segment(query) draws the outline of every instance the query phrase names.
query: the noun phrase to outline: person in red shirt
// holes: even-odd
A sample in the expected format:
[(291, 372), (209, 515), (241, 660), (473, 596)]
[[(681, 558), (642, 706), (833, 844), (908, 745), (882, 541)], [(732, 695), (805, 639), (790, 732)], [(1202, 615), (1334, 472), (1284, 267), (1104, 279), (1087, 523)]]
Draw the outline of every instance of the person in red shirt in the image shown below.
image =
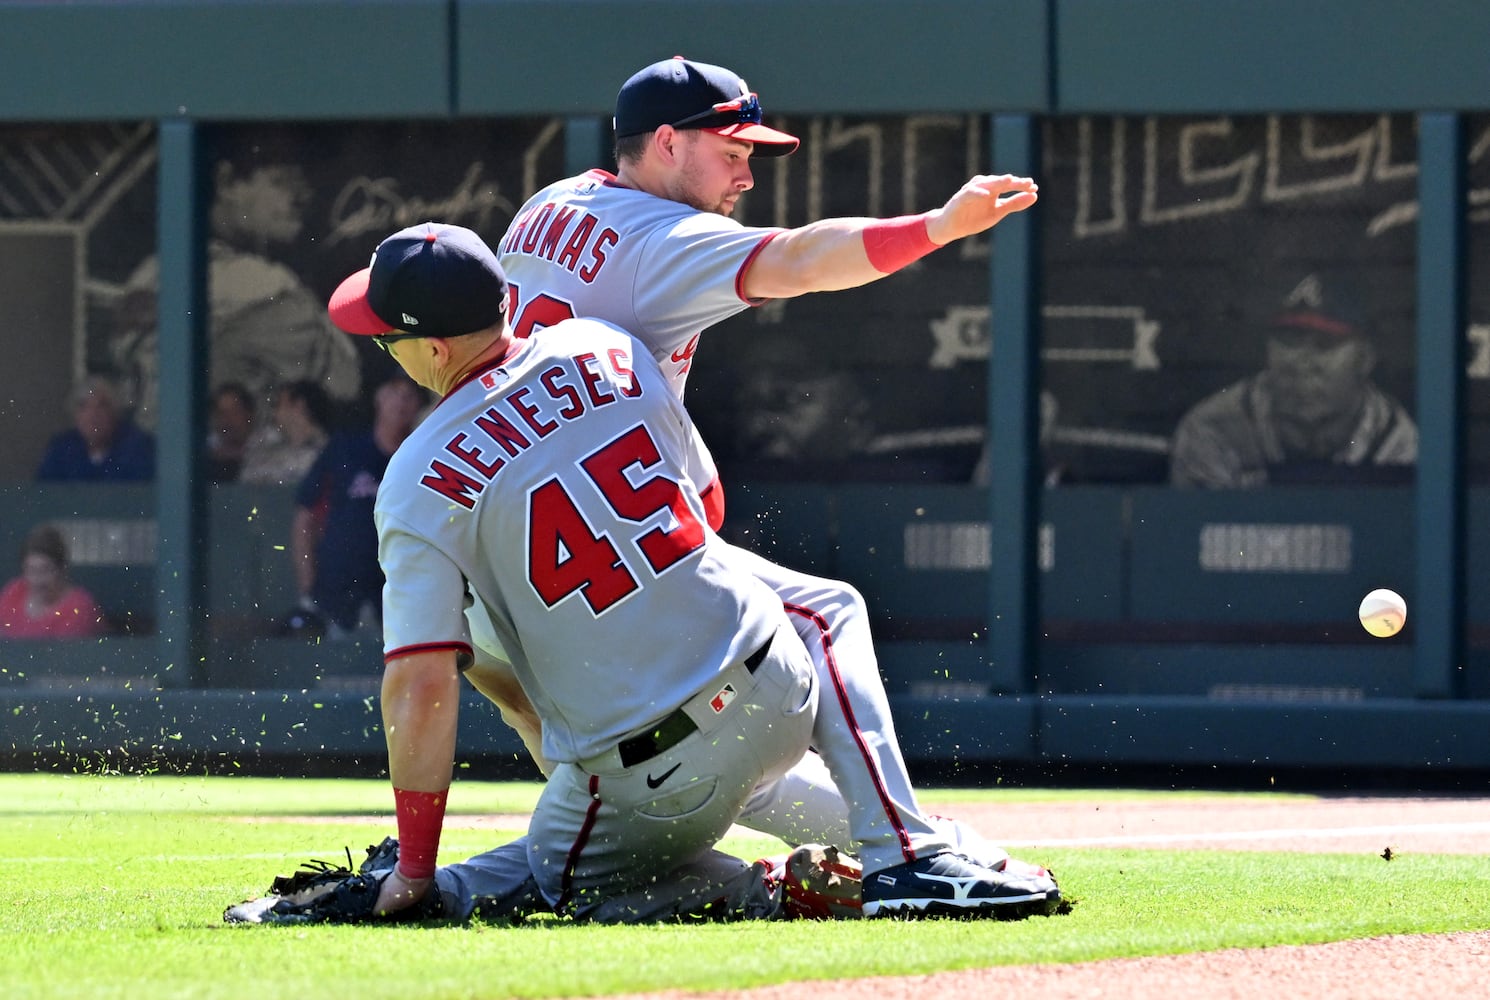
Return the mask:
[(105, 631), (103, 613), (89, 592), (69, 581), (66, 545), (58, 528), (42, 524), (31, 531), (23, 544), (21, 558), (21, 575), (7, 583), (0, 592), (0, 638), (35, 639), (84, 638), (99, 635)]

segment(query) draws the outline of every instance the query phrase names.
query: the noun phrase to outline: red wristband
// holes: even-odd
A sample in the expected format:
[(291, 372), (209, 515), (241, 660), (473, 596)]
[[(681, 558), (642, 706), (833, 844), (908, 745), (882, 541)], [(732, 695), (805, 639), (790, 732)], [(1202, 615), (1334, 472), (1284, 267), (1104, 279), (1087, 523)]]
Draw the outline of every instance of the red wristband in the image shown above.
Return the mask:
[(863, 230), (863, 243), (870, 265), (882, 273), (893, 273), (940, 247), (929, 238), (926, 215), (922, 214), (874, 221)]
[(398, 870), (408, 879), (426, 878), (434, 875), (448, 792), (421, 792), (394, 788), (399, 844)]

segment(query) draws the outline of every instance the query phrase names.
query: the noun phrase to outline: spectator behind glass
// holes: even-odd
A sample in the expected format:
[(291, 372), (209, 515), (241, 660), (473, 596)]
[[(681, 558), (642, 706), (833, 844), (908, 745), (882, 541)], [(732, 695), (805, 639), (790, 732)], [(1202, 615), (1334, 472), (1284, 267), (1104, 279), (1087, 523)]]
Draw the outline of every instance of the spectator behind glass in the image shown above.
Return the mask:
[(249, 440), (239, 478), (242, 483), (297, 486), (326, 443), (330, 416), (328, 397), (314, 381), (302, 380), (286, 383), (278, 387), (273, 396), (273, 426), (261, 429)]
[(1284, 299), (1283, 308), (1266, 326), (1266, 368), (1197, 403), (1177, 424), (1171, 452), (1171, 484), (1184, 487), (1239, 488), (1285, 483), (1385, 483), (1409, 481), (1417, 456), (1419, 431), (1407, 410), (1371, 380), (1377, 354), (1362, 322), (1352, 314), (1360, 300), (1340, 286), (1326, 287), (1317, 275), (1306, 275)]
[(383, 382), (375, 392), (372, 429), (334, 434), (298, 486), (291, 544), (300, 601), (285, 623), (288, 631), (314, 634), (322, 622), (329, 638), (352, 638), (360, 625), (381, 623), (381, 599), (384, 577), (378, 561), (378, 539), (373, 514), (377, 491), (391, 456), (417, 425), (426, 401), (424, 391), (400, 372)]
[(93, 597), (84, 589), (69, 582), (66, 545), (58, 529), (50, 525), (41, 525), (32, 529), (24, 541), (21, 552), (21, 575), (7, 583), (0, 592), (0, 638), (23, 639), (56, 639), (93, 637), (105, 632), (103, 615)]
[(150, 481), (154, 475), (155, 439), (134, 424), (108, 380), (92, 375), (76, 388), (72, 400), (74, 427), (52, 437), (35, 476), (40, 481)]
[(210, 416), (211, 430), (209, 435), (206, 462), (207, 478), (212, 482), (231, 482), (238, 479), (252, 431), (255, 411), (254, 402), (248, 390), (240, 383), (227, 381), (213, 390)]

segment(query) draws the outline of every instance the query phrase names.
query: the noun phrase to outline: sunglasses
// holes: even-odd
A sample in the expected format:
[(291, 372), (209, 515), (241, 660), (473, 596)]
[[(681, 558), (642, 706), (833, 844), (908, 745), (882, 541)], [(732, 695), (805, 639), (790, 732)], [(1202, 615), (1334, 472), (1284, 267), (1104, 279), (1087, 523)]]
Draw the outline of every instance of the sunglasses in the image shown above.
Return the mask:
[(391, 354), (389, 344), (397, 341), (422, 338), (427, 335), (415, 333), (395, 333), (393, 334), (375, 335), (371, 338), (376, 346), (384, 352)]
[(719, 119), (709, 124), (723, 126), (734, 124), (753, 123), (758, 124), (762, 122), (763, 115), (761, 106), (756, 93), (752, 93), (727, 102), (717, 103), (707, 110), (670, 123), (673, 128), (680, 128), (710, 119)]

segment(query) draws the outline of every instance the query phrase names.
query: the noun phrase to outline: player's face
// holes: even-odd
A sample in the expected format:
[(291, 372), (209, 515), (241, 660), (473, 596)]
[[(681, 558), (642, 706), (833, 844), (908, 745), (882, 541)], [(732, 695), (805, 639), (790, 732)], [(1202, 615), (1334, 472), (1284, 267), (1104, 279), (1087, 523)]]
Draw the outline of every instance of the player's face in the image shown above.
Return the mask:
[(1268, 341), (1268, 377), (1274, 392), (1275, 405), (1280, 413), (1310, 424), (1326, 421), (1335, 416), (1353, 414), (1372, 370), (1374, 355), (1366, 342), (1358, 338), (1342, 339), (1319, 335), (1287, 338), (1275, 336)]
[(237, 395), (230, 392), (222, 392), (213, 399), (212, 417), (215, 431), (220, 441), (231, 445), (240, 446), (246, 442), (251, 432), (251, 415)]
[[(433, 381), (434, 376), (429, 352), (419, 349), (425, 345), (418, 340), (392, 342), (387, 345), (388, 352), (412, 382), (432, 391), (439, 391)], [(402, 420), (406, 410), (416, 415), (420, 406), (416, 398), (418, 393), (401, 380), (394, 380), (379, 387), (374, 397), (375, 409), (391, 419)]]
[(697, 130), (686, 130), (681, 133), (682, 139), (677, 171), (672, 177), (668, 197), (698, 210), (730, 216), (739, 198), (754, 185), (749, 162), (753, 144)]
[(45, 603), (52, 603), (60, 597), (64, 588), (65, 579), (62, 567), (46, 555), (34, 552), (26, 555), (23, 561), (23, 576), (31, 593)]
[(113, 443), (118, 423), (118, 415), (112, 401), (96, 393), (88, 393), (78, 403), (74, 412), (76, 428), (90, 448), (106, 448)]

